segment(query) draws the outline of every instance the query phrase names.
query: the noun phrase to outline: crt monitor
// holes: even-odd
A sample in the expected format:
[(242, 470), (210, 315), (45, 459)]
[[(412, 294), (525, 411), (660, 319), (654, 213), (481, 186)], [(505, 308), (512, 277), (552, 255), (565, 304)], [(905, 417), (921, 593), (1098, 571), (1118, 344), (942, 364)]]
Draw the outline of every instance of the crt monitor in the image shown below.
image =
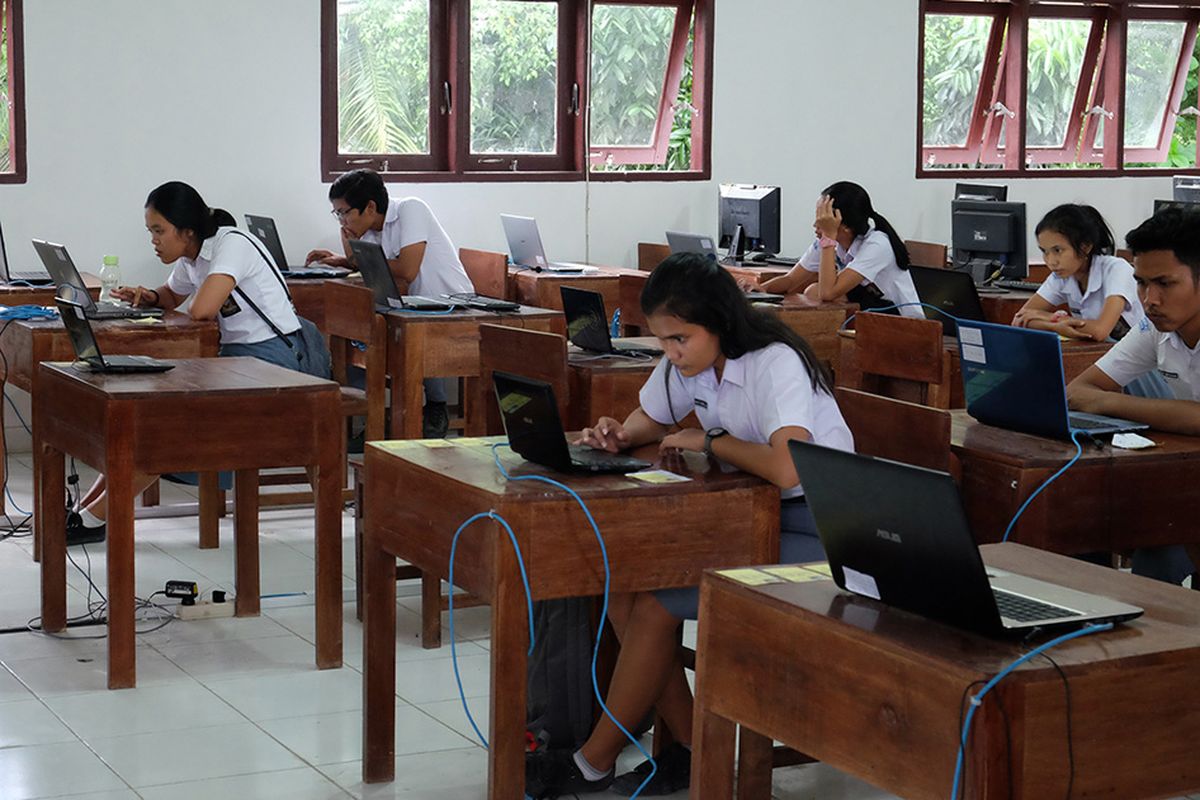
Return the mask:
[(956, 200), (951, 203), (952, 219), (953, 268), (971, 271), (978, 284), (999, 270), (1002, 277), (1009, 279), (1025, 279), (1028, 274), (1026, 243), (1026, 216), (1025, 203)]
[(1007, 199), (1007, 186), (999, 185), (955, 183), (954, 200), (996, 201), (1004, 203)]
[(1154, 201), (1153, 213), (1157, 214), (1163, 210), (1169, 208), (1178, 208), (1182, 210), (1195, 212), (1200, 210), (1200, 201), (1185, 201), (1177, 198), (1173, 200), (1158, 199)]
[(1200, 176), (1188, 175), (1174, 176), (1172, 180), (1173, 196), (1174, 201), (1194, 203), (1200, 203)]
[(779, 187), (735, 184), (721, 184), (719, 188), (719, 247), (729, 248), (738, 225), (742, 225), (744, 250), (766, 252), (773, 255), (779, 252), (781, 235), (780, 220), (780, 203), (781, 191)]

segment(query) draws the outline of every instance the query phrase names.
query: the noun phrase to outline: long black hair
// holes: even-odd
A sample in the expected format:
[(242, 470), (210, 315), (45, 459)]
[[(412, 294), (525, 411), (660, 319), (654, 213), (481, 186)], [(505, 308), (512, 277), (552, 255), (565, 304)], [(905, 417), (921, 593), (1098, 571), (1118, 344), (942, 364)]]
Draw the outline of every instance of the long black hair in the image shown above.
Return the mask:
[(903, 270), (907, 270), (910, 264), (910, 258), (903, 241), (889, 222), (873, 208), (869, 195), (863, 187), (853, 182), (842, 181), (830, 185), (821, 194), (830, 197), (836, 210), (840, 212), (843, 224), (852, 230), (857, 238), (869, 232), (873, 220), (874, 227), (887, 235), (898, 267)]
[(214, 209), (209, 207), (195, 188), (183, 182), (171, 181), (161, 185), (150, 192), (145, 203), (145, 208), (152, 208), (179, 230), (191, 230), (200, 242), (213, 236), (219, 227), (236, 227), (236, 222), (230, 213), (222, 209)]
[(1115, 249), (1115, 241), (1112, 231), (1098, 210), (1089, 205), (1079, 204), (1063, 204), (1054, 208), (1046, 214), (1036, 226), (1035, 236), (1045, 231), (1057, 232), (1067, 239), (1071, 246), (1079, 256), (1085, 257), (1084, 247), (1090, 245), (1090, 249), (1086, 254), (1089, 264), (1096, 254), (1112, 255)]
[(752, 307), (730, 273), (711, 259), (696, 253), (677, 253), (668, 257), (652, 272), (641, 294), (641, 309), (646, 316), (661, 312), (669, 313), (688, 323), (699, 325), (718, 336), (722, 353), (726, 358), (734, 359), (777, 342), (790, 346), (799, 356), (815, 386), (832, 395), (832, 379), (805, 339), (781, 322), (777, 316)]

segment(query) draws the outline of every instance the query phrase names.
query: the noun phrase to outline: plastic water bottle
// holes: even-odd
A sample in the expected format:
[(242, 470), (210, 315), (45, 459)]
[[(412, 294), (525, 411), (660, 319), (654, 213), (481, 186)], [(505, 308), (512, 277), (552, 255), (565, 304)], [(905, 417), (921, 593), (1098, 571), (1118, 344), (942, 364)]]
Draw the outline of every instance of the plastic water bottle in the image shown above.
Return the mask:
[(120, 285), (121, 279), (118, 256), (105, 255), (99, 274), (101, 284), (100, 301), (110, 303), (115, 302), (112, 296), (112, 291)]
[(612, 338), (618, 338), (620, 335), (620, 323), (621, 311), (619, 307), (613, 313), (610, 329), (610, 334)]

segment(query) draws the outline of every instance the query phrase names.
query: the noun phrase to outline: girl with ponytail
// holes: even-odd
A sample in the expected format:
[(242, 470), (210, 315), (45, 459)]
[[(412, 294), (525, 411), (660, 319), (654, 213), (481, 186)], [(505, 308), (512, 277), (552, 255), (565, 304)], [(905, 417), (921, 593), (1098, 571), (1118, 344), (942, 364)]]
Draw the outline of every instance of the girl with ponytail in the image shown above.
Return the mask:
[(893, 312), (916, 318), (925, 317), (908, 270), (909, 256), (902, 240), (890, 223), (874, 208), (865, 189), (858, 184), (842, 181), (827, 187), (818, 198), (813, 226), (816, 238), (812, 246), (788, 274), (763, 283), (763, 291), (786, 293), (804, 290), (807, 296), (823, 302), (842, 301), (856, 302), (864, 309), (900, 306)]

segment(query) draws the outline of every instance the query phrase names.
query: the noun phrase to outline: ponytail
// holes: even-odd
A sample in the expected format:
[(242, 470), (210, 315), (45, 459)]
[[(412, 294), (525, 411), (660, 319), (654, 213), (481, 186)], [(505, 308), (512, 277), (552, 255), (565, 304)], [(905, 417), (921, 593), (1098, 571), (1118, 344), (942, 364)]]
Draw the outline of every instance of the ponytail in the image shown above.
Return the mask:
[(874, 227), (887, 235), (893, 251), (897, 265), (902, 270), (907, 270), (910, 265), (910, 256), (903, 241), (890, 223), (876, 211), (872, 210), (871, 215), (874, 222)]
[(850, 228), (857, 237), (870, 232), (872, 220), (876, 229), (884, 233), (888, 238), (898, 267), (903, 270), (907, 270), (910, 264), (910, 258), (903, 241), (889, 222), (873, 208), (868, 194), (864, 188), (853, 182), (841, 181), (828, 187), (821, 193), (831, 198), (835, 208), (841, 215), (843, 224)]
[(1098, 254), (1112, 255), (1115, 251), (1115, 239), (1111, 230), (1106, 221), (1097, 209), (1089, 205), (1081, 204), (1063, 204), (1049, 211), (1036, 226), (1035, 236), (1045, 231), (1055, 232), (1066, 238), (1076, 253), (1083, 256), (1085, 246), (1091, 246), (1088, 253), (1089, 263), (1091, 258)]

